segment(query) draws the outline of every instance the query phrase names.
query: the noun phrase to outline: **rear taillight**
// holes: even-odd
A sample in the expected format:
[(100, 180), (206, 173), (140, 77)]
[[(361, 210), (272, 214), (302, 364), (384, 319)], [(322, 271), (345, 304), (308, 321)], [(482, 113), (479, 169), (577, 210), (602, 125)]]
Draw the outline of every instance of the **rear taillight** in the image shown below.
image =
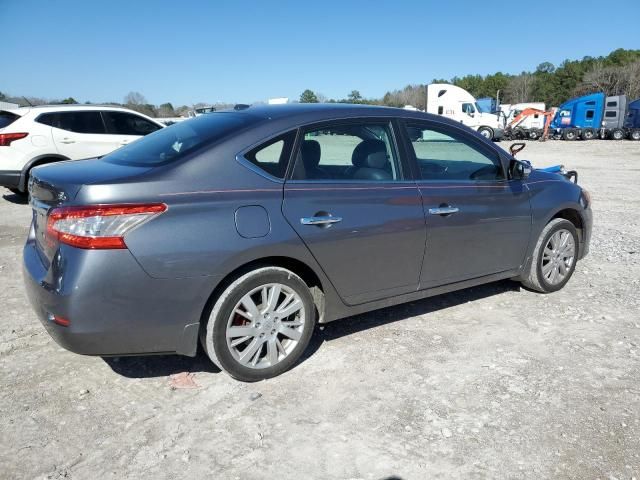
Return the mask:
[(85, 249), (127, 249), (124, 238), (126, 234), (167, 209), (166, 205), (162, 203), (150, 204), (99, 205), (93, 206), (63, 207), (53, 209), (49, 214), (47, 222), (47, 236), (50, 241), (54, 241)]
[(13, 141), (18, 140), (24, 138), (28, 136), (28, 133), (24, 132), (20, 132), (22, 133), (4, 133), (0, 134), (0, 146), (9, 146)]

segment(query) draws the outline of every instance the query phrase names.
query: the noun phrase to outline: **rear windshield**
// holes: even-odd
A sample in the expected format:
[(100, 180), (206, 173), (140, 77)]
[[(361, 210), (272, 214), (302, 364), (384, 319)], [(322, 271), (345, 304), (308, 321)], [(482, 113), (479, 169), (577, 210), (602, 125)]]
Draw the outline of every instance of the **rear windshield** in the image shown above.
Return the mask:
[(0, 111), (0, 129), (7, 127), (9, 125), (15, 121), (19, 116), (10, 112), (6, 111)]
[(156, 166), (175, 161), (204, 145), (213, 143), (258, 121), (256, 117), (245, 114), (219, 112), (210, 114), (174, 124), (146, 136), (125, 147), (119, 149), (104, 157), (107, 162), (125, 165), (146, 166)]

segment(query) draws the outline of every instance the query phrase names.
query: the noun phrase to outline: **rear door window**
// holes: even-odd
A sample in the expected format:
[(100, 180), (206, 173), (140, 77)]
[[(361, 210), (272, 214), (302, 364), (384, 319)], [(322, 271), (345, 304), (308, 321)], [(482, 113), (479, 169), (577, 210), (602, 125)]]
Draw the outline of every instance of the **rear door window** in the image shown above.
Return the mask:
[(317, 129), (305, 131), (296, 159), (292, 180), (331, 181), (399, 181), (403, 179), (400, 170), (398, 157), (393, 144), (391, 126), (388, 122), (380, 123), (368, 121), (360, 123), (354, 122), (344, 123), (340, 122)]
[(19, 118), (19, 116), (10, 112), (6, 111), (0, 111), (0, 129), (7, 127), (9, 125)]
[(107, 132), (111, 134), (124, 135), (144, 136), (161, 128), (161, 127), (140, 116), (126, 112), (108, 111), (103, 111), (102, 114), (107, 128)]
[(54, 112), (41, 114), (36, 121), (40, 123), (71, 132), (87, 134), (105, 134), (106, 130), (99, 111), (70, 111), (68, 112)]

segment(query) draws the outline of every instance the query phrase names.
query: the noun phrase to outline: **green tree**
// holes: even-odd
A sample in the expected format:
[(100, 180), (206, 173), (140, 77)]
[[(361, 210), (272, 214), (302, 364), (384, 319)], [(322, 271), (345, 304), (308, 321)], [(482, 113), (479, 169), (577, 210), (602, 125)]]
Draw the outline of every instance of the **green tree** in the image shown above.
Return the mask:
[(77, 104), (80, 102), (77, 102), (73, 97), (69, 97), (59, 102), (62, 104)]
[(362, 103), (363, 99), (359, 91), (357, 90), (352, 90), (349, 95), (347, 99), (349, 103)]
[(300, 96), (300, 103), (318, 103), (318, 99), (316, 95), (312, 90), (308, 89), (305, 89)]
[(0, 101), (5, 101), (7, 99), (6, 95), (1, 92), (0, 93)]
[(536, 69), (536, 73), (552, 73), (555, 71), (555, 67), (552, 63), (548, 62), (544, 62), (540, 64), (539, 64)]
[(161, 117), (172, 117), (176, 115), (175, 112), (173, 105), (169, 102), (161, 104), (158, 108), (158, 115)]

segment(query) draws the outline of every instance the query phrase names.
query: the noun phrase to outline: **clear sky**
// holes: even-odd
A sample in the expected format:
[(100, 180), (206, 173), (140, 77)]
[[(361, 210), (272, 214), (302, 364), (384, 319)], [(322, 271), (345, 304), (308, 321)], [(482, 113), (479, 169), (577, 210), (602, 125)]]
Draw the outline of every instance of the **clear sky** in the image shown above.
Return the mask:
[[(279, 96), (297, 98), (306, 87), (332, 98), (344, 98), (355, 88), (365, 97), (381, 97), (386, 91), (410, 84), (472, 73), (516, 73), (534, 68), (545, 60), (557, 64), (566, 58), (604, 55), (617, 48), (640, 48), (637, 19), (640, 15), (640, 0), (595, 1), (581, 0), (497, 1), (307, 0), (291, 1), (107, 0), (0, 0), (0, 27), (2, 46), (0, 65), (0, 91), (11, 94), (53, 98), (74, 97), (81, 102), (121, 101), (129, 91), (139, 91), (153, 104), (171, 101), (175, 106), (202, 101), (251, 102)], [(606, 14), (607, 4), (616, 9)]]

